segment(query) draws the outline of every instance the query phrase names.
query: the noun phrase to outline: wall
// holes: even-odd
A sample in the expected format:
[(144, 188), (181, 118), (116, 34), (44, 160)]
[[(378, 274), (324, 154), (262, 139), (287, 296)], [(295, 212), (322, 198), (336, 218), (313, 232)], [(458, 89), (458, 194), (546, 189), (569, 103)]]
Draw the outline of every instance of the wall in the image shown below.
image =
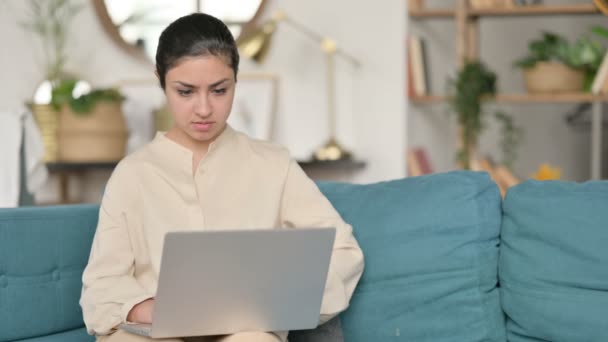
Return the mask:
[[(362, 66), (356, 69), (343, 61), (337, 61), (337, 76), (338, 138), (357, 158), (368, 162), (364, 170), (351, 173), (326, 174), (322, 177), (358, 182), (371, 182), (405, 176), (404, 150), (406, 137), (405, 133), (404, 64), (405, 4), (401, 1), (384, 1), (381, 6), (377, 2), (340, 0), (329, 2), (322, 1), (270, 0), (267, 17), (280, 5), (294, 19), (334, 38), (340, 46), (360, 59)], [(277, 141), (287, 146), (295, 157), (302, 159), (310, 156), (314, 148), (324, 143), (327, 137), (324, 59), (318, 46), (290, 27), (283, 25), (279, 29), (267, 62), (261, 67), (244, 60), (241, 71), (272, 71), (280, 76), (279, 118), (277, 122)], [(150, 139), (152, 128), (149, 109), (162, 104), (162, 95), (154, 83), (152, 65), (136, 60), (115, 46), (103, 30), (89, 1), (79, 0), (85, 7), (75, 20), (70, 38), (68, 52), (70, 59), (66, 69), (97, 86), (126, 84), (126, 90), (133, 100), (127, 114), (128, 123), (132, 134), (129, 143), (130, 151)], [(4, 68), (0, 85), (0, 106), (4, 109), (15, 110), (31, 97), (42, 76), (40, 43), (31, 35), (16, 24), (24, 18), (27, 3), (20, 0), (5, 0), (0, 3), (0, 41), (4, 46), (0, 61)], [(37, 196), (42, 201), (52, 201), (56, 195), (57, 181), (53, 179)], [(100, 193), (99, 186), (90, 188), (77, 195), (85, 201), (97, 200)], [(103, 183), (107, 175), (102, 173), (81, 179), (80, 184)]]
[[(576, 108), (577, 104), (518, 104), (493, 106), (489, 108), (488, 113), (500, 109), (512, 115), (516, 123), (525, 129), (525, 134), (514, 170), (518, 176), (525, 178), (535, 171), (541, 163), (548, 162), (561, 168), (563, 179), (580, 181), (588, 179), (590, 174), (590, 130), (588, 124), (568, 125), (564, 119)], [(607, 17), (599, 15), (582, 15), (578, 16), (551, 16), (480, 18), (480, 54), (483, 61), (499, 75), (498, 88), (503, 92), (524, 92), (522, 71), (512, 67), (513, 61), (526, 54), (528, 41), (539, 37), (542, 30), (557, 32), (572, 40), (583, 34), (590, 26), (602, 24), (606, 27)], [(408, 110), (409, 129), (408, 142), (410, 146), (423, 146), (428, 150), (432, 164), (438, 172), (455, 168), (456, 123), (446, 104), (435, 104), (422, 106), (410, 106)], [(432, 91), (444, 94), (446, 77), (455, 75), (456, 61), (454, 40), (456, 29), (454, 20), (448, 19), (431, 19), (420, 21), (411, 20), (410, 27), (411, 31), (424, 37), (428, 48), (428, 59)], [(500, 156), (497, 144), (499, 131), (489, 120), (487, 132), (481, 138), (480, 151), (495, 157)], [(544, 4), (573, 3), (584, 3), (589, 1), (565, 1), (545, 0)], [(431, 5), (445, 7), (455, 1), (429, 1)], [(608, 139), (604, 139), (604, 151), (608, 150)], [(608, 156), (603, 153), (605, 166)]]

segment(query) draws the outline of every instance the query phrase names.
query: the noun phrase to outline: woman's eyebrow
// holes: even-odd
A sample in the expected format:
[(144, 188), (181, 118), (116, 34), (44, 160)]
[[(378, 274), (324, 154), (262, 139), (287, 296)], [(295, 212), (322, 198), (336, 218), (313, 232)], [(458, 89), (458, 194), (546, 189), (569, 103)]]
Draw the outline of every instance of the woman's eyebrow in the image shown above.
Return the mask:
[(180, 81), (175, 81), (172, 83), (176, 83), (182, 86), (189, 88), (198, 88), (194, 85), (193, 85)]
[(224, 79), (223, 79), (210, 85), (209, 88), (214, 88), (229, 80), (230, 79), (226, 78)]

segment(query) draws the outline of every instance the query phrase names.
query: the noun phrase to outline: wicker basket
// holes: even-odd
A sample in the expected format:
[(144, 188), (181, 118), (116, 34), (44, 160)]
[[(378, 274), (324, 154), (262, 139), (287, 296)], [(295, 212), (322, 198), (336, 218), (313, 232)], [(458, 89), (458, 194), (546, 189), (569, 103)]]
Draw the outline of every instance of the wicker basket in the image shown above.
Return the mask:
[(59, 113), (53, 109), (51, 105), (47, 104), (38, 104), (28, 103), (27, 105), (31, 111), (39, 128), (42, 138), (45, 150), (44, 159), (45, 162), (49, 162), (56, 161), (58, 157), (58, 148), (57, 133), (59, 122)]
[(59, 157), (60, 161), (81, 162), (99, 162), (118, 161), (124, 157), (128, 135), (126, 124), (121, 108), (121, 103), (117, 102), (102, 101), (96, 104), (91, 113), (81, 114), (76, 114), (67, 106), (63, 107), (59, 117), (58, 141), (59, 145)]
[(524, 74), (526, 88), (529, 93), (551, 93), (574, 92), (578, 92), (582, 90), (584, 86), (584, 72), (573, 69), (559, 62), (538, 62), (533, 68), (525, 69)]

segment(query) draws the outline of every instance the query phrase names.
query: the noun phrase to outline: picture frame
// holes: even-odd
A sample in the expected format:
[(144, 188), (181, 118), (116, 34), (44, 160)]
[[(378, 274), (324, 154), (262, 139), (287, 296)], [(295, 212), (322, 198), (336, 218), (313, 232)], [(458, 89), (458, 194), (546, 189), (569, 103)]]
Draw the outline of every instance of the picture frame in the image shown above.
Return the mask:
[(250, 73), (244, 72), (239, 74), (231, 113), (228, 122), (235, 130), (240, 131), (255, 139), (271, 141), (275, 138), (275, 128), (278, 104), (278, 99), (279, 77), (273, 73)]

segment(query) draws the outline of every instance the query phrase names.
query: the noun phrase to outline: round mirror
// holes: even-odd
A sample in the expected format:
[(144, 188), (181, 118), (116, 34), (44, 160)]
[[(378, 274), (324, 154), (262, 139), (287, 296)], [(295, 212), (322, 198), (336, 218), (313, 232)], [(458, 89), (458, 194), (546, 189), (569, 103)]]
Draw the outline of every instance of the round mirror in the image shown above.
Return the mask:
[(215, 16), (226, 23), (236, 38), (254, 26), (267, 0), (182, 0), (178, 1), (170, 0), (94, 0), (94, 5), (99, 18), (112, 39), (131, 54), (148, 61), (154, 61), (158, 39), (163, 29), (174, 20), (184, 15), (195, 12), (203, 12)]

